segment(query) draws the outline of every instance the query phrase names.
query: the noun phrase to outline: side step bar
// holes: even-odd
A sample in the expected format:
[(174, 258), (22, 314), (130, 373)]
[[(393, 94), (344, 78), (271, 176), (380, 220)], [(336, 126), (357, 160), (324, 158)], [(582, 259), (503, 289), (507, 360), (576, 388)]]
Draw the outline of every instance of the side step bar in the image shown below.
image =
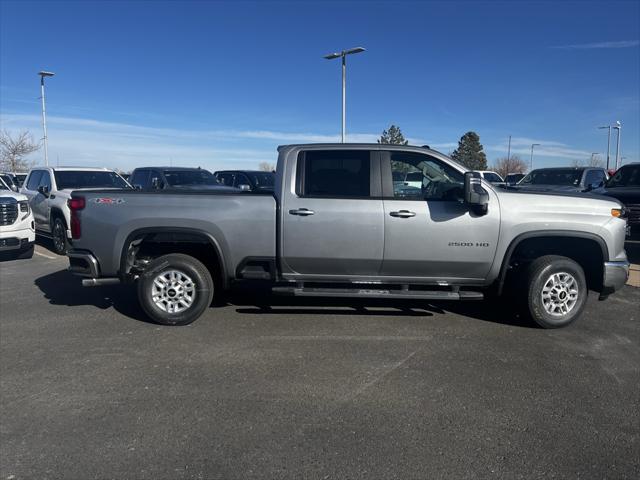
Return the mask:
[(333, 288), (315, 288), (295, 287), (279, 286), (272, 288), (272, 293), (279, 295), (310, 297), (317, 297), (376, 298), (407, 299), (436, 300), (482, 300), (484, 296), (483, 292), (471, 291), (408, 290), (365, 289)]

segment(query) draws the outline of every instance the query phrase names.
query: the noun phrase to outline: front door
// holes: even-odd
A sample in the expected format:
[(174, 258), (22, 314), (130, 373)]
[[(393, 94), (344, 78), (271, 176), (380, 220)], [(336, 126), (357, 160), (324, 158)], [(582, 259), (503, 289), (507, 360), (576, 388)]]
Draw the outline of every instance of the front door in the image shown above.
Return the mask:
[(311, 149), (300, 153), (293, 173), (295, 180), (291, 193), (284, 195), (281, 214), (282, 228), (282, 268), (285, 278), (328, 280), (332, 278), (345, 280), (378, 275), (381, 266), (384, 246), (384, 224), (383, 203), (380, 197), (380, 179), (377, 153), (367, 150)]
[(488, 273), (495, 255), (499, 232), (500, 211), (496, 196), (489, 190), (490, 199), (487, 215), (474, 214), (462, 201), (464, 180), (463, 174), (442, 160), (427, 154), (400, 152), (381, 152), (381, 166), (383, 185), (385, 229), (384, 256), (381, 275), (395, 277), (414, 277), (436, 282), (458, 279), (484, 279)]

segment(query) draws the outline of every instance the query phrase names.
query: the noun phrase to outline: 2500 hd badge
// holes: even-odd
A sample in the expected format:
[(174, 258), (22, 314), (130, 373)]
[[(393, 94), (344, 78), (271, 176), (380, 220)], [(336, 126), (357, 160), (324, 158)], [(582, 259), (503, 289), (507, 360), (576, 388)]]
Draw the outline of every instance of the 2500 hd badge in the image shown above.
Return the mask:
[(450, 247), (489, 247), (489, 243), (485, 242), (449, 242), (448, 245)]

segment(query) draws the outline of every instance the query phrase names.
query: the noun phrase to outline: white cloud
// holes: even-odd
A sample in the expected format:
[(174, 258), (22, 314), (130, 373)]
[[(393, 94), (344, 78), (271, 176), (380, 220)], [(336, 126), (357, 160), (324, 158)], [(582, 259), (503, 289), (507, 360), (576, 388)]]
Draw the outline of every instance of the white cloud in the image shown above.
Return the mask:
[[(127, 170), (140, 166), (155, 164), (197, 165), (214, 170), (224, 168), (255, 168), (262, 161), (274, 162), (276, 155), (277, 144), (296, 143), (330, 143), (339, 142), (339, 135), (261, 130), (192, 130), (143, 126), (81, 118), (49, 116), (47, 120), (49, 137), (49, 159), (54, 165), (59, 159), (60, 164), (75, 165), (105, 166)], [(37, 115), (2, 113), (0, 117), (0, 128), (11, 130), (29, 130), (39, 137), (41, 130), (41, 117)], [(375, 143), (380, 135), (367, 133), (348, 133), (348, 142)], [(445, 149), (455, 147), (455, 143), (430, 143), (431, 147)], [(415, 138), (408, 138), (411, 144), (421, 145), (429, 142)], [(38, 162), (43, 156), (41, 151), (32, 156)]]
[[(531, 154), (531, 144), (538, 144), (535, 148), (535, 157), (548, 157), (571, 160), (584, 160), (590, 158), (592, 152), (571, 147), (561, 142), (551, 140), (535, 139), (524, 137), (512, 137), (511, 142), (511, 155), (517, 154), (524, 157)], [(502, 152), (505, 156), (508, 149), (508, 141), (498, 144), (485, 146), (485, 150), (495, 152)]]
[(640, 45), (640, 40), (626, 40), (624, 41), (611, 41), (591, 43), (581, 44), (567, 45), (553, 46), (550, 48), (557, 49), (575, 50), (582, 49), (607, 49), (628, 48), (635, 47)]

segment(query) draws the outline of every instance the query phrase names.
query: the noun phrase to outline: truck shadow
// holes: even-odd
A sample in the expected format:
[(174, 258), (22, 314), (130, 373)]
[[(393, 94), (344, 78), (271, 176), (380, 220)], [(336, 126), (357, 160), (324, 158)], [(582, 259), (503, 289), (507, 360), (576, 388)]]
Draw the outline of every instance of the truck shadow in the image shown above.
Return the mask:
[(34, 283), (44, 295), (51, 305), (74, 306), (91, 305), (104, 310), (112, 307), (118, 312), (130, 318), (151, 324), (138, 304), (135, 289), (125, 285), (116, 285), (92, 288), (82, 287), (80, 279), (66, 270), (62, 270), (37, 278)]
[[(513, 326), (534, 327), (530, 322), (515, 315), (512, 310), (496, 300), (476, 302), (428, 302), (415, 300), (324, 298), (287, 297), (271, 295), (268, 289), (261, 290), (240, 288), (228, 293), (224, 300), (213, 305), (212, 310), (233, 307), (237, 313), (248, 315), (335, 315), (358, 316), (419, 317), (432, 317), (440, 315), (453, 314), (489, 322)], [(70, 306), (91, 305), (103, 310), (112, 308), (122, 315), (142, 322), (151, 323), (138, 304), (136, 290), (129, 285), (117, 285), (88, 288), (81, 285), (81, 280), (66, 270), (61, 270), (35, 279), (35, 284), (48, 300), (51, 305)]]

